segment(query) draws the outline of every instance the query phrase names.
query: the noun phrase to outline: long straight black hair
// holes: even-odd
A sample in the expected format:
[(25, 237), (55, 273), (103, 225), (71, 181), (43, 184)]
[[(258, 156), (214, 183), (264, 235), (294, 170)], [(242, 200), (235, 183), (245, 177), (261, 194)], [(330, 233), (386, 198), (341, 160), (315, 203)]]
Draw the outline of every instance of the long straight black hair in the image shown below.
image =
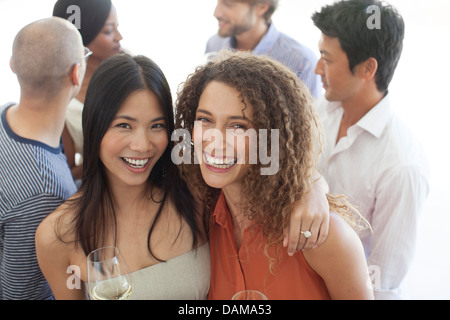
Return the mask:
[(197, 246), (199, 230), (197, 223), (193, 197), (183, 180), (179, 178), (178, 169), (171, 159), (171, 151), (174, 145), (170, 138), (174, 128), (174, 121), (172, 99), (170, 89), (166, 79), (160, 68), (149, 58), (142, 56), (133, 57), (127, 54), (119, 54), (107, 59), (97, 68), (90, 82), (87, 92), (82, 117), (84, 144), (83, 175), (78, 196), (73, 199), (73, 207), (76, 211), (73, 223), (75, 227), (75, 240), (82, 248), (85, 255), (103, 245), (107, 234), (111, 229), (111, 222), (114, 227), (114, 238), (116, 242), (117, 226), (113, 198), (106, 172), (99, 155), (101, 141), (122, 104), (129, 95), (138, 90), (150, 90), (156, 95), (166, 118), (168, 139), (169, 143), (165, 151), (153, 168), (147, 182), (146, 195), (152, 196), (153, 186), (160, 188), (164, 195), (155, 219), (148, 233), (148, 248), (153, 257), (161, 261), (153, 253), (150, 246), (150, 237), (165, 205), (168, 201), (174, 203), (176, 209), (180, 216), (188, 223), (193, 235), (193, 249)]

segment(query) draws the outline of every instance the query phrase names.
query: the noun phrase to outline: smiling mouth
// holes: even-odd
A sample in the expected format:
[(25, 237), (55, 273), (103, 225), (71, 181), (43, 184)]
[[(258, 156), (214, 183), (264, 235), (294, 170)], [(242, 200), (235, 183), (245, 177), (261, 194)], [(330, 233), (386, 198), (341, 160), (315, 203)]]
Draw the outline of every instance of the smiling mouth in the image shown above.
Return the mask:
[(228, 21), (222, 19), (218, 19), (217, 18), (219, 27), (222, 27), (228, 24)]
[(204, 157), (205, 163), (209, 166), (219, 169), (228, 169), (235, 165), (237, 161), (235, 158), (217, 158), (212, 156), (205, 153), (204, 152)]
[(125, 162), (125, 164), (135, 169), (141, 169), (145, 167), (148, 163), (150, 159), (151, 158), (141, 159), (136, 159), (128, 158), (122, 157), (124, 158), (120, 158)]

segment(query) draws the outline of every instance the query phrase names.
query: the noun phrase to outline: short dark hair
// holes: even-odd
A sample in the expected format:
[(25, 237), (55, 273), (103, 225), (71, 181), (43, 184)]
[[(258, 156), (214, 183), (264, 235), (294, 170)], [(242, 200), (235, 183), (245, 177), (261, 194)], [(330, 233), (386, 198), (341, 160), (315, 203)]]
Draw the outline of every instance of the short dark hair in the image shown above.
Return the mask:
[[(372, 57), (376, 59), (378, 63), (378, 69), (375, 76), (377, 87), (380, 92), (386, 92), (393, 76), (402, 52), (405, 27), (403, 19), (396, 9), (385, 2), (374, 0), (345, 0), (323, 7), (320, 12), (313, 13), (312, 19), (314, 23), (320, 30), (326, 36), (338, 38), (343, 50), (347, 55), (352, 72), (355, 66), (364, 61)], [(380, 28), (369, 28), (368, 21), (374, 11), (368, 10), (369, 6), (377, 6), (380, 10)]]
[(74, 5), (79, 7), (81, 16), (80, 19), (81, 26), (79, 30), (83, 40), (83, 44), (87, 46), (92, 42), (101, 31), (105, 24), (109, 16), (111, 10), (112, 4), (111, 0), (59, 0), (54, 4), (53, 15), (67, 20), (72, 14), (72, 10), (67, 10)]

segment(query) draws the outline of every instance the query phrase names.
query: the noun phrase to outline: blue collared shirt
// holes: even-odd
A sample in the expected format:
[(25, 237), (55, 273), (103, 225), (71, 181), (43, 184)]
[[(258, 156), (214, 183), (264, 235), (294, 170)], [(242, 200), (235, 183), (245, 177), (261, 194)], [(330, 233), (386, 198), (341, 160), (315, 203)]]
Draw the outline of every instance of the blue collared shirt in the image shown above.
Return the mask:
[[(319, 76), (314, 72), (318, 59), (312, 50), (285, 34), (280, 32), (275, 27), (272, 22), (267, 32), (255, 48), (253, 52), (259, 55), (266, 55), (282, 63), (293, 71), (306, 85), (309, 89), (313, 97), (317, 98), (321, 95), (321, 81)], [(235, 39), (232, 37), (222, 38), (217, 33), (208, 40), (205, 53), (219, 52), (223, 49), (236, 48)]]

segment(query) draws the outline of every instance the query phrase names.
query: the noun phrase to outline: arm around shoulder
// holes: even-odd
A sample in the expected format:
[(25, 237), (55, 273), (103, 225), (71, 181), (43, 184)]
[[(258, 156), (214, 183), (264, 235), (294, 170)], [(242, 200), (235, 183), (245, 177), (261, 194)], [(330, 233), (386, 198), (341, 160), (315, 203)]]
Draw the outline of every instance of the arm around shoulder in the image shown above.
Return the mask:
[(345, 220), (335, 213), (330, 213), (330, 224), (328, 236), (323, 245), (313, 250), (304, 251), (303, 253), (308, 263), (323, 279), (331, 297), (334, 300), (369, 300), (373, 299), (373, 291), (369, 276), (368, 269), (362, 244), (356, 233)]

